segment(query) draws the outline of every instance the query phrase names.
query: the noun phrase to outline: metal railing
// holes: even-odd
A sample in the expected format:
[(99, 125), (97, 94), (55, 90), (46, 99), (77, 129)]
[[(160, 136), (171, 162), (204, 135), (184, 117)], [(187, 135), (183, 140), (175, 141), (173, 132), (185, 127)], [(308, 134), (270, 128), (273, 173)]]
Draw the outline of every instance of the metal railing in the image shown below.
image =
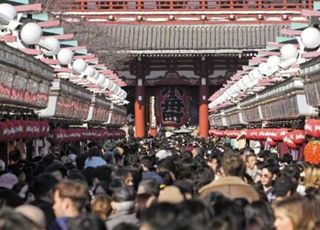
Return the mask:
[(114, 0), (103, 1), (99, 0), (56, 0), (52, 8), (53, 8), (63, 11), (88, 12), (104, 11), (108, 10), (123, 11), (170, 11), (204, 11), (227, 10), (235, 10), (233, 9), (242, 10), (284, 10), (307, 9), (313, 9), (313, 0), (222, 0), (179, 0), (163, 0), (159, 1), (155, 0), (128, 0), (124, 1)]

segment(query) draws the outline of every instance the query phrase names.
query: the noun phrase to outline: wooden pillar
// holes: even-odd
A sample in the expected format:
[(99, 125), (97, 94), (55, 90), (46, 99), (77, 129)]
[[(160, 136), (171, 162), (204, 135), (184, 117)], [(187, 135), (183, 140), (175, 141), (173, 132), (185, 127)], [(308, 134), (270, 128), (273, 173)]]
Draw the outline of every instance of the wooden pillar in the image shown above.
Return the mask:
[(142, 61), (140, 57), (137, 59), (136, 72), (136, 81), (135, 98), (135, 102), (134, 106), (135, 112), (135, 137), (140, 138), (146, 137), (145, 136), (145, 88), (144, 81), (145, 73)]
[(207, 102), (208, 94), (208, 70), (206, 61), (205, 57), (202, 57), (200, 67), (200, 75), (199, 96), (199, 136), (202, 137), (208, 137), (209, 126), (208, 115), (208, 100)]

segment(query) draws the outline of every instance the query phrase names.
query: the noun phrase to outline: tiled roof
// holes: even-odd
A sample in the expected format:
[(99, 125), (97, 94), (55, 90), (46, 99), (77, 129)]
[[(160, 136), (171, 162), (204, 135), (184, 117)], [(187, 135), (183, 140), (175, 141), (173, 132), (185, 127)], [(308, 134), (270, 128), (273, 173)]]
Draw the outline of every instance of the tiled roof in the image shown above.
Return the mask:
[(145, 25), (141, 26), (137, 25), (106, 25), (103, 30), (109, 38), (107, 42), (115, 43), (112, 46), (125, 50), (129, 50), (133, 52), (145, 50), (154, 51), (182, 51), (195, 50), (198, 52), (204, 52), (210, 50), (231, 50), (264, 48), (268, 41), (274, 41), (276, 36), (280, 35), (280, 29), (286, 27), (286, 25), (274, 24), (256, 24), (254, 25), (181, 25)]

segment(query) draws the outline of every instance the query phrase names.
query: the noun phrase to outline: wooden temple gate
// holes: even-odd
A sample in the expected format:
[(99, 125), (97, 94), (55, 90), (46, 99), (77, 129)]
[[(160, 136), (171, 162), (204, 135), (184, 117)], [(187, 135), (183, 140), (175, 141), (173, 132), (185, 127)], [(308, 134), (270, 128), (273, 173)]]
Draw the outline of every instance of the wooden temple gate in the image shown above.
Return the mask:
[[(266, 43), (273, 40), (279, 35), (281, 30), (287, 28), (291, 20), (304, 21), (301, 17), (301, 9), (311, 9), (314, 1), (292, 1), (288, 0), (272, 1), (246, 1), (190, 0), (186, 1), (176, 0), (157, 1), (145, 0), (110, 1), (84, 0), (73, 1), (61, 0), (57, 2), (57, 8), (68, 12), (68, 17), (82, 17), (89, 22), (99, 23), (104, 28), (103, 32), (109, 46), (114, 47), (118, 52), (127, 54), (131, 57), (123, 69), (118, 70), (118, 74), (126, 81), (129, 101), (128, 111), (134, 114), (135, 122), (135, 137), (144, 137), (148, 134), (155, 135), (157, 126), (174, 126), (179, 127), (183, 125), (195, 124), (199, 125), (199, 135), (204, 137), (208, 136), (208, 97), (229, 80), (231, 75), (248, 63), (249, 59), (257, 54), (256, 49), (265, 48)], [(86, 31), (90, 34), (90, 25)]]

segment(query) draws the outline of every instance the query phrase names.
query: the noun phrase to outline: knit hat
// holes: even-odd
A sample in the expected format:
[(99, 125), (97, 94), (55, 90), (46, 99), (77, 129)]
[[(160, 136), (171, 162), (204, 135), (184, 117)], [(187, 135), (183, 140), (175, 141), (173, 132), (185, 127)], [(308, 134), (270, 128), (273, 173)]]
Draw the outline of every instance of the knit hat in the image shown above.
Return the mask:
[(18, 177), (11, 173), (6, 173), (1, 176), (0, 177), (0, 187), (4, 188), (11, 189), (15, 186), (14, 185), (18, 183)]

